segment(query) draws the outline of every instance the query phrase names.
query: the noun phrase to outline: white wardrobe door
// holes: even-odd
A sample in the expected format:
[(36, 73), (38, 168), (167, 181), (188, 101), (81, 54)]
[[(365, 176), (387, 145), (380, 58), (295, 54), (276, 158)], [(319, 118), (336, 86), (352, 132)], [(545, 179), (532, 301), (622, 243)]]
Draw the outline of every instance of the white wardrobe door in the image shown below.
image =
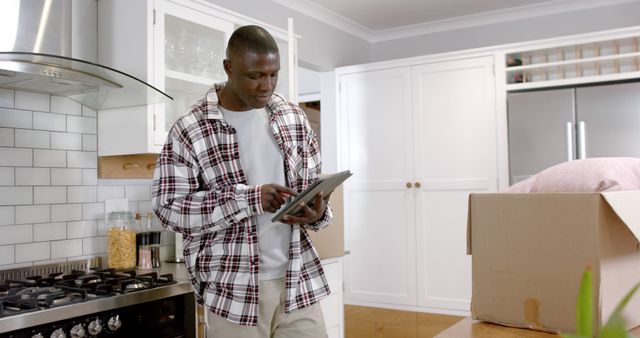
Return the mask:
[(494, 82), (491, 57), (478, 58), (413, 66), (415, 137), (415, 178), (421, 185), (416, 195), (416, 206), (418, 305), (436, 309), (468, 311), (471, 294), (471, 259), (466, 254), (466, 233), (467, 201), (469, 192), (495, 191), (497, 184), (497, 162)]
[(340, 78), (340, 103), (344, 169), (350, 169), (355, 175), (345, 183), (345, 235), (346, 247), (352, 254), (345, 256), (345, 303), (363, 301), (399, 304), (416, 305), (415, 241), (413, 189), (407, 188), (406, 183), (411, 181), (413, 164), (411, 105), (411, 79), (410, 68), (406, 67), (345, 75)]

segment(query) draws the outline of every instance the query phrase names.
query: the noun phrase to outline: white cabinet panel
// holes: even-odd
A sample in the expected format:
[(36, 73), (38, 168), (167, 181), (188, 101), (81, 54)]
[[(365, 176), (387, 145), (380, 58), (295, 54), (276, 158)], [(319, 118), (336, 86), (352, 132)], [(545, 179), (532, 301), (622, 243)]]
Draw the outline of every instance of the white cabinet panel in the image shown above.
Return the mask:
[(411, 175), (411, 154), (407, 150), (411, 149), (412, 139), (410, 105), (411, 100), (410, 89), (410, 68), (397, 69), (369, 72), (347, 76), (342, 81), (340, 94), (342, 109), (345, 113), (345, 128), (348, 146), (345, 152), (347, 167), (355, 174), (347, 183), (362, 183), (369, 187), (380, 183), (395, 182), (403, 185), (406, 178)]
[(341, 338), (342, 336), (342, 332), (341, 327), (332, 327), (334, 328), (330, 328), (327, 330), (328, 338)]
[(413, 224), (413, 208), (412, 193), (409, 189), (393, 191), (393, 190), (351, 190), (345, 202), (349, 206), (347, 216), (350, 255), (345, 257), (345, 279), (346, 283), (345, 298), (411, 305), (415, 305), (415, 232)]
[(342, 322), (341, 313), (340, 311), (336, 311), (336, 309), (340, 309), (341, 303), (340, 294), (333, 294), (328, 297), (320, 301), (324, 317), (326, 327), (328, 328), (341, 325)]
[(492, 57), (466, 60), (416, 66), (413, 71), (415, 127), (417, 178), (425, 180), (487, 180), (489, 175), (494, 175), (497, 169), (495, 156), (486, 156), (496, 152), (495, 114), (495, 94), (492, 70)]

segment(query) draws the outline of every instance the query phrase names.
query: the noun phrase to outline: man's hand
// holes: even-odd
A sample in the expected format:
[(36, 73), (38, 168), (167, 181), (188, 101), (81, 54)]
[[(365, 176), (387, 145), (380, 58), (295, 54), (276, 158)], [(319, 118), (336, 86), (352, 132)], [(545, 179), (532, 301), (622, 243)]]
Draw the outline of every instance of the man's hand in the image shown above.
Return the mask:
[(314, 200), (310, 206), (304, 203), (300, 203), (301, 210), (294, 216), (290, 215), (286, 215), (282, 217), (282, 222), (288, 224), (311, 224), (316, 222), (320, 220), (323, 216), (329, 199), (331, 194), (324, 196), (323, 192), (319, 192), (316, 196)]
[(286, 198), (298, 195), (295, 191), (287, 187), (282, 186), (277, 184), (266, 184), (261, 186), (261, 202), (263, 210), (269, 212), (274, 213), (286, 202)]

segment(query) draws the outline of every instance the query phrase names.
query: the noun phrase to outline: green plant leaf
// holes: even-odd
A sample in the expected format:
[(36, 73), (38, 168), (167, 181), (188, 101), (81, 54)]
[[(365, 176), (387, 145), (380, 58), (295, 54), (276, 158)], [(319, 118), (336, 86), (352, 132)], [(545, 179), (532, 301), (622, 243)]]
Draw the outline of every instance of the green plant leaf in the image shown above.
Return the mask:
[(583, 275), (578, 295), (576, 310), (576, 333), (578, 336), (593, 337), (593, 289), (592, 291), (593, 278), (591, 268), (589, 265), (586, 269)]
[(590, 338), (592, 337), (581, 336), (583, 335), (571, 334), (561, 334), (560, 336), (563, 338)]

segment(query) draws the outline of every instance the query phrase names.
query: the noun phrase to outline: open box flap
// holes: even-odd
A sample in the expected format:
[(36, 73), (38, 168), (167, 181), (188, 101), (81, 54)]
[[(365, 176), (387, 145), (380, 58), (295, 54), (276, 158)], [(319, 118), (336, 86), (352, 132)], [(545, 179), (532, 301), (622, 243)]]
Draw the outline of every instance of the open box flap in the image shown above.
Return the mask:
[(640, 243), (640, 191), (636, 190), (631, 191), (618, 191), (602, 192), (601, 194), (614, 211), (619, 218), (624, 222), (635, 237)]

